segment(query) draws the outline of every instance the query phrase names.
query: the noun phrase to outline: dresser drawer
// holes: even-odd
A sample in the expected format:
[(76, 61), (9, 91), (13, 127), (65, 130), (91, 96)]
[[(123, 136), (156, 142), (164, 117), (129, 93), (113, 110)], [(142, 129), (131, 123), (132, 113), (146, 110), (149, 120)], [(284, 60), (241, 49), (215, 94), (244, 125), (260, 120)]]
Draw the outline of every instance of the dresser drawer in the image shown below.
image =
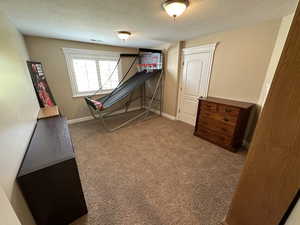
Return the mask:
[(232, 138), (220, 134), (210, 130), (204, 127), (198, 127), (197, 132), (198, 135), (203, 138), (217, 144), (223, 145), (230, 146), (232, 142)]
[(217, 112), (218, 107), (217, 107), (218, 105), (214, 103), (208, 102), (202, 102), (201, 107), (201, 109), (209, 112)]
[(210, 112), (206, 110), (202, 110), (201, 108), (200, 115), (199, 119), (206, 119), (204, 118), (217, 120), (219, 121), (230, 125), (235, 126), (235, 125), (237, 121), (237, 117), (229, 115), (225, 115), (221, 113), (217, 112)]
[(221, 122), (217, 120), (206, 118), (200, 118), (198, 122), (198, 127), (204, 127), (208, 129), (212, 130), (220, 134), (227, 135), (225, 136), (232, 137), (234, 134), (235, 128), (236, 127), (232, 125), (227, 123)]
[(219, 113), (225, 115), (225, 116), (238, 117), (240, 111), (241, 110), (235, 107), (224, 105), (219, 105), (218, 110)]

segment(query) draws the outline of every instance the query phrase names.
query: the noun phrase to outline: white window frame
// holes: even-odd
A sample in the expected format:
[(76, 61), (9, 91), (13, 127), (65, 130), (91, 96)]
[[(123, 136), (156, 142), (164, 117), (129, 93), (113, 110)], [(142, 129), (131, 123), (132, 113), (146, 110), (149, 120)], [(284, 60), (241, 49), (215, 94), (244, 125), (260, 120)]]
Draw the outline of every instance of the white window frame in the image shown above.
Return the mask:
[[(106, 51), (88, 50), (84, 49), (62, 48), (66, 61), (69, 76), (72, 90), (72, 96), (75, 97), (81, 97), (94, 95), (95, 91), (87, 92), (79, 92), (78, 89), (76, 81), (74, 68), (73, 65), (73, 59), (82, 59), (105, 60), (118, 60), (120, 56), (120, 53), (116, 52)], [(118, 66), (118, 72), (119, 80), (122, 75), (122, 70), (121, 65), (121, 61)], [(109, 93), (113, 90), (112, 89), (110, 90), (98, 91), (97, 94), (105, 94)], [(97, 71), (98, 76), (99, 76), (99, 69), (97, 65)], [(99, 77), (98, 77), (99, 78), (101, 83), (101, 78)]]

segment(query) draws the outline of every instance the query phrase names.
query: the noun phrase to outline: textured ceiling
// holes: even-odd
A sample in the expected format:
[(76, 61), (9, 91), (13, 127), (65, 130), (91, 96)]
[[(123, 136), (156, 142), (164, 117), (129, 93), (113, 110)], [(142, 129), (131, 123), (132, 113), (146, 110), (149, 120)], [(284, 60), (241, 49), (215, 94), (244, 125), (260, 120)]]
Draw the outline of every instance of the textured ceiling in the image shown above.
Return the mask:
[[(258, 22), (282, 17), (294, 11), (298, 0), (191, 0), (191, 4), (187, 11), (174, 22), (161, 8), (161, 0), (0, 0), (0, 10), (3, 10), (11, 19), (22, 33), (32, 35), (87, 42), (91, 42), (90, 39), (98, 39), (104, 41), (101, 43), (121, 46), (142, 47), (150, 47), (157, 46), (180, 40), (187, 40), (202, 35), (236, 27), (258, 23)], [(125, 42), (118, 39), (115, 32), (119, 30), (127, 30), (133, 33), (131, 39)]]

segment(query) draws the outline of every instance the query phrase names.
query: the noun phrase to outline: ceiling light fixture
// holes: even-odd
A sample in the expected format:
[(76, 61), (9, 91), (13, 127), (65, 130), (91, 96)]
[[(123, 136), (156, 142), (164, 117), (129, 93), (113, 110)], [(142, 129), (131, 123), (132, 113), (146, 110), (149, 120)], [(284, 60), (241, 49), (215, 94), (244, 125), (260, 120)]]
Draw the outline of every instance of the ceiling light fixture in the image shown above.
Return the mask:
[(125, 41), (128, 40), (128, 39), (131, 35), (131, 33), (127, 31), (120, 31), (118, 32), (118, 36), (121, 40)]
[(169, 15), (174, 18), (174, 19), (182, 14), (184, 14), (183, 13), (189, 5), (189, 0), (166, 0), (162, 3), (162, 7), (164, 8), (168, 15)]

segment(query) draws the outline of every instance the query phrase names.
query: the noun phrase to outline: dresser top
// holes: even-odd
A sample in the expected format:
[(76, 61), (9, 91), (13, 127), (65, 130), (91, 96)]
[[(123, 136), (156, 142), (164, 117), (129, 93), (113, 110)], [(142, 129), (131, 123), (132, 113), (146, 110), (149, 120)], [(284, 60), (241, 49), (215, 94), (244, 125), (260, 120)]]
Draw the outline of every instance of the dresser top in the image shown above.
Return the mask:
[(242, 102), (238, 101), (225, 99), (221, 98), (212, 97), (209, 97), (205, 98), (199, 98), (199, 100), (204, 101), (211, 102), (219, 104), (227, 105), (236, 107), (246, 109), (251, 107), (255, 105), (256, 104), (246, 102)]
[(50, 118), (38, 120), (37, 124), (20, 168), (17, 177), (18, 177), (34, 172), (67, 160), (71, 159), (75, 157), (66, 121), (63, 117), (57, 117), (59, 116)]

